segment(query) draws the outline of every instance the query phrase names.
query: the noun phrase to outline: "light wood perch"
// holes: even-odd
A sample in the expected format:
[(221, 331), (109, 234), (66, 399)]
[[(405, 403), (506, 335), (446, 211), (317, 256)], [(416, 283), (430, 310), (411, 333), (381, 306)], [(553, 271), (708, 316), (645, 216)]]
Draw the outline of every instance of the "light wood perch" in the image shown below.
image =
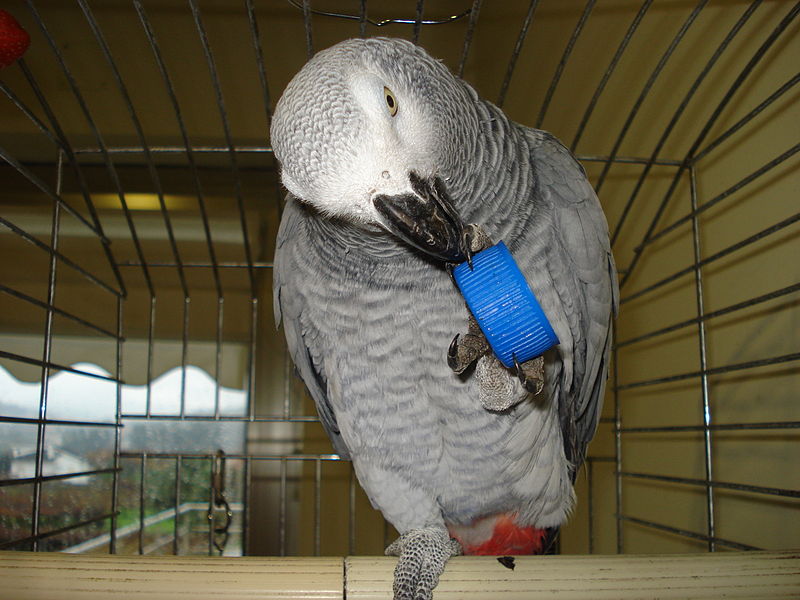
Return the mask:
[[(389, 599), (395, 559), (382, 557), (281, 558), (265, 557), (224, 558), (157, 556), (83, 555), (48, 553), (0, 552), (0, 595), (1, 599), (98, 600), (102, 598), (163, 600), (176, 598), (207, 599), (341, 599), (354, 600)], [(503, 566), (494, 557), (458, 557), (450, 561), (433, 597), (437, 600), (478, 599), (599, 599), (668, 598), (683, 599), (706, 598), (800, 598), (800, 552), (726, 552), (713, 554), (516, 557), (514, 571)]]

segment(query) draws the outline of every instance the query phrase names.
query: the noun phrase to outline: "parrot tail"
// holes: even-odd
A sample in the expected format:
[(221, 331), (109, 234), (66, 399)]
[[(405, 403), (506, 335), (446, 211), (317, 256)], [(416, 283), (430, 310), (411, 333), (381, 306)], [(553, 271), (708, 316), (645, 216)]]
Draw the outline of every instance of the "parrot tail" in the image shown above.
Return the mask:
[(516, 523), (512, 514), (503, 514), (480, 519), (471, 526), (449, 526), (450, 534), (462, 544), (464, 555), (523, 555), (540, 554), (546, 551), (548, 529), (538, 529), (532, 526), (520, 526)]

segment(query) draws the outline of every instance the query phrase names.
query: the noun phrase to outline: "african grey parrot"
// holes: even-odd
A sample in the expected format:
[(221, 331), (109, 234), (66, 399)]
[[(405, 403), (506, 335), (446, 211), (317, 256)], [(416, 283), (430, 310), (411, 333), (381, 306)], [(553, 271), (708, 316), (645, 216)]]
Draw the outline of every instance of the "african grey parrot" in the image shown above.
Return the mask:
[[(277, 105), (271, 128), (271, 141), (289, 196), (278, 235), (274, 269), (275, 319), (282, 321), (290, 353), (318, 408), (319, 416), (338, 454), (351, 459), (359, 481), (372, 502), (401, 535), (386, 551), (399, 556), (394, 583), (395, 598), (429, 598), (450, 555), (540, 553), (569, 514), (574, 501), (573, 481), (597, 426), (607, 373), (612, 317), (619, 296), (605, 217), (579, 163), (551, 134), (516, 124), (419, 47), (400, 39), (374, 38), (345, 41), (315, 55), (290, 82)], [(520, 368), (505, 369), (490, 352), (465, 359), (454, 334), (473, 331), (464, 301), (450, 277), (448, 265), (470, 259), (480, 237), (506, 242), (561, 342), (544, 354), (544, 388), (538, 395)], [(495, 392), (502, 408), (493, 410), (490, 397)]]

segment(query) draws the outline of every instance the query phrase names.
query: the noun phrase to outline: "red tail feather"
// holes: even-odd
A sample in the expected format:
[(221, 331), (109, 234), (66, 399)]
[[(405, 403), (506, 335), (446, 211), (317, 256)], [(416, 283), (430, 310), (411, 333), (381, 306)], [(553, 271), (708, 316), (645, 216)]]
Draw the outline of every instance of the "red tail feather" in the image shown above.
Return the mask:
[(465, 554), (470, 555), (515, 555), (538, 554), (542, 553), (544, 541), (547, 533), (545, 529), (538, 529), (532, 526), (521, 527), (516, 524), (511, 516), (503, 515), (496, 521), (492, 535), (489, 539), (479, 544), (473, 545), (466, 544), (460, 540)]

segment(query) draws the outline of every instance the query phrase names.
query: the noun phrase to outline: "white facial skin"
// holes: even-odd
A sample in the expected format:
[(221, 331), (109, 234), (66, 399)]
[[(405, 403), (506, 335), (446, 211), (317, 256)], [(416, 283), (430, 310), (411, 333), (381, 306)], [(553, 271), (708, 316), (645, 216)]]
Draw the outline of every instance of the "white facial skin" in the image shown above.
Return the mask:
[(371, 200), (377, 195), (397, 195), (412, 192), (408, 176), (411, 170), (424, 177), (433, 175), (433, 155), (427, 148), (431, 133), (418, 125), (422, 122), (411, 98), (394, 91), (383, 78), (372, 73), (352, 73), (347, 79), (357, 111), (365, 124), (355, 142), (356, 156), (348, 165), (321, 181), (328, 188), (313, 202), (320, 210), (368, 223), (378, 223), (378, 216)]
[(318, 54), (299, 72), (288, 86), (277, 106), (271, 132), (273, 148), (282, 168), (282, 182), (292, 194), (322, 212), (365, 225), (380, 225), (381, 221), (372, 201), (375, 196), (412, 193), (408, 175), (412, 170), (424, 178), (437, 175), (435, 118), (424, 99), (411, 94), (404, 78), (383, 72), (379, 65), (363, 58), (363, 50), (354, 40), (352, 49), (345, 43)]

